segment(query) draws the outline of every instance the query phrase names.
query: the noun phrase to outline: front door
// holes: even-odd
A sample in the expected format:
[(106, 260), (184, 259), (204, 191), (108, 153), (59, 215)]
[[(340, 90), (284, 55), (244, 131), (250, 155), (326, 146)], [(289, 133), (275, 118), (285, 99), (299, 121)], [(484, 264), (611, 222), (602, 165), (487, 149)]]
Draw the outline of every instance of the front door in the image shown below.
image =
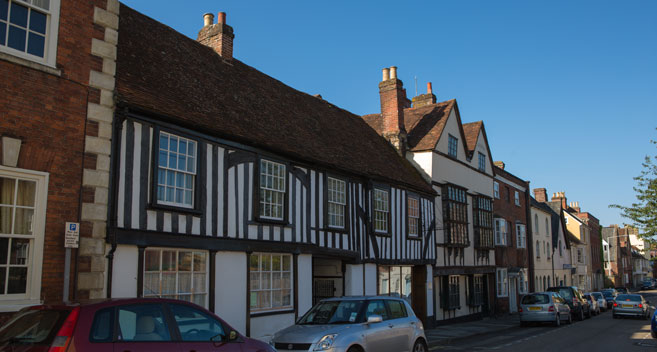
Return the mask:
[(411, 305), (417, 317), (425, 324), (428, 322), (426, 320), (427, 316), (427, 298), (426, 293), (427, 289), (426, 285), (427, 277), (426, 265), (417, 265), (412, 268), (412, 284)]
[(509, 313), (513, 313), (517, 312), (517, 278), (515, 277), (510, 277), (509, 280)]

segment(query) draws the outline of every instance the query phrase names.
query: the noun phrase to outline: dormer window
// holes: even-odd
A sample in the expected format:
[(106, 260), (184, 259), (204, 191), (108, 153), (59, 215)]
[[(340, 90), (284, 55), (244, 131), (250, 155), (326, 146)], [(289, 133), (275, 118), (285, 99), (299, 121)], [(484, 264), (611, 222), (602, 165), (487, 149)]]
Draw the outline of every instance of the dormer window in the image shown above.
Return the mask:
[(457, 157), (458, 145), (458, 139), (450, 134), (448, 136), (448, 155), (455, 158)]
[(55, 68), (57, 37), (59, 18), (59, 0), (0, 0), (0, 51), (25, 59), (38, 62)]

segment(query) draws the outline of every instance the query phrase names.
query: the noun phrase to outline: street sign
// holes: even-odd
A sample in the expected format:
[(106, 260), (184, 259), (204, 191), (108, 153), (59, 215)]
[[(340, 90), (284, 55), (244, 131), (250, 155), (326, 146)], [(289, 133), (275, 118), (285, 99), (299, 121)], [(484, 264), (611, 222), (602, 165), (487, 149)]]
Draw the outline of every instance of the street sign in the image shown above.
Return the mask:
[(79, 223), (70, 222), (66, 222), (65, 239), (65, 248), (79, 248)]

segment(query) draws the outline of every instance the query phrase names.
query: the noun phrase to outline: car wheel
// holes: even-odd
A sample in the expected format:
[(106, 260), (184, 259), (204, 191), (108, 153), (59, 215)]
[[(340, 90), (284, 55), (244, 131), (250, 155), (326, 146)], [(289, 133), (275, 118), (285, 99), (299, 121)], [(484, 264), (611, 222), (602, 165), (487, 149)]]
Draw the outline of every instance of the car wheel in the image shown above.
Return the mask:
[(427, 352), (428, 350), (426, 345), (424, 341), (422, 340), (417, 340), (414, 345), (413, 350), (413, 352)]
[(569, 312), (568, 317), (568, 323), (569, 325), (573, 323), (573, 319), (571, 314)]
[(591, 318), (592, 316), (592, 312), (590, 308), (590, 306), (587, 314), (587, 318)]
[(348, 352), (363, 352), (362, 348), (361, 348), (357, 346), (352, 346), (354, 347), (350, 347), (347, 351)]
[(554, 324), (555, 327), (560, 327), (561, 323), (559, 314), (556, 314), (556, 318)]

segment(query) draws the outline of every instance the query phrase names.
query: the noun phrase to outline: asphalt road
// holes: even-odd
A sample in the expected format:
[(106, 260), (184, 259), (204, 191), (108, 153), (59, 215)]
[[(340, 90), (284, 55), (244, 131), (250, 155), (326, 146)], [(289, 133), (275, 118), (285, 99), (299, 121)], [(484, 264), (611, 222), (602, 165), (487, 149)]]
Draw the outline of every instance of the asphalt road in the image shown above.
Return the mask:
[[(494, 334), (477, 336), (469, 340), (458, 341), (447, 346), (432, 347), (431, 351), (484, 351), (488, 350), (503, 351), (581, 351), (585, 352), (602, 351), (657, 351), (657, 339), (652, 338), (650, 332), (650, 320), (630, 318), (612, 319), (611, 311), (607, 311), (584, 321), (562, 326), (558, 328), (547, 326), (518, 327)], [(653, 306), (652, 313), (657, 302), (657, 290), (640, 292)]]

